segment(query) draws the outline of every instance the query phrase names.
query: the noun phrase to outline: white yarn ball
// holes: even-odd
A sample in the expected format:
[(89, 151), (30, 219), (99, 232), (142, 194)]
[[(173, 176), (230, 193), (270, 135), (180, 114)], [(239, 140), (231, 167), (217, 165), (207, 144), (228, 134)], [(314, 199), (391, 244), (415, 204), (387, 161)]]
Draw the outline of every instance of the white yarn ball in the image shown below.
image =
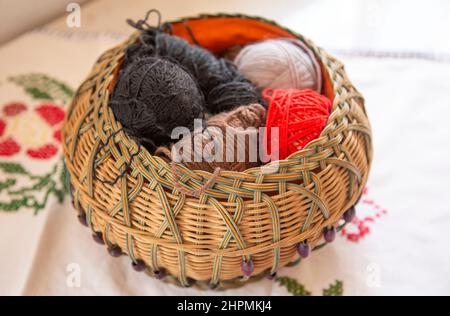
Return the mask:
[(311, 89), (320, 93), (322, 85), (322, 79), (320, 67), (312, 51), (302, 41), (291, 39), (271, 39), (251, 44), (243, 48), (236, 57), (234, 61), (239, 71), (257, 86), (261, 88), (284, 89), (288, 88), (303, 89)]

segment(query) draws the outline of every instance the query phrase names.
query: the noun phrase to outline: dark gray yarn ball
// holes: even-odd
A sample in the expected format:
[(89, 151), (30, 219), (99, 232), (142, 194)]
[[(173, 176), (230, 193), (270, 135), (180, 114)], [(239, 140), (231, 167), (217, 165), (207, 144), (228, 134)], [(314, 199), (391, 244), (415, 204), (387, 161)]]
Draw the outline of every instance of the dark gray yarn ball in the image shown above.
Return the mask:
[(158, 57), (142, 57), (126, 64), (120, 71), (109, 103), (117, 120), (124, 126), (125, 131), (136, 138), (143, 145), (152, 152), (159, 146), (168, 144), (171, 140), (170, 135), (175, 127), (181, 126), (193, 129), (194, 119), (203, 117), (204, 97), (195, 79), (179, 65), (168, 60)]

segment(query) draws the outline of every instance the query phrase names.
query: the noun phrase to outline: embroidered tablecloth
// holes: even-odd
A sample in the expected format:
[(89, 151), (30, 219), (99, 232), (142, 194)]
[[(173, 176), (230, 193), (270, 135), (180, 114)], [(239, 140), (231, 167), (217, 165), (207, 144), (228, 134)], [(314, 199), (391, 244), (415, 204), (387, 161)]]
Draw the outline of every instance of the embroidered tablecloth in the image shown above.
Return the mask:
[[(266, 279), (219, 293), (223, 295), (364, 295), (391, 294), (450, 294), (450, 271), (449, 234), (450, 214), (446, 196), (450, 183), (450, 150), (448, 144), (450, 133), (447, 118), (450, 113), (450, 59), (439, 41), (426, 40), (433, 45), (426, 52), (402, 51), (394, 46), (394, 50), (373, 50), (367, 42), (367, 49), (355, 49), (350, 45), (337, 46), (331, 40), (328, 44), (332, 53), (342, 60), (352, 81), (365, 96), (367, 109), (373, 126), (375, 158), (368, 185), (358, 206), (356, 219), (343, 230), (335, 242), (316, 252), (296, 266), (281, 269), (275, 281)], [(49, 26), (28, 33), (0, 48), (0, 294), (101, 295), (216, 295), (215, 291), (203, 291), (193, 288), (181, 288), (155, 280), (133, 270), (127, 257), (111, 258), (105, 248), (94, 243), (88, 229), (79, 224), (66, 192), (61, 154), (60, 131), (65, 112), (75, 91), (96, 59), (105, 50), (126, 38), (126, 32), (100, 32), (89, 28), (96, 25), (95, 15), (111, 9), (111, 17), (98, 23), (120, 19), (120, 24), (127, 17), (139, 18), (148, 6), (141, 0), (129, 9), (119, 2), (100, 1), (85, 7), (86, 27), (76, 31), (63, 28), (63, 18)], [(323, 7), (333, 7), (327, 0), (315, 5), (297, 8), (300, 16), (319, 14)], [(272, 17), (289, 26), (294, 24), (291, 14), (283, 19), (277, 9)], [(315, 30), (326, 48), (329, 29)], [(168, 18), (184, 14), (181, 7), (168, 13)], [(205, 12), (198, 4), (187, 11)], [(389, 46), (389, 42), (384, 39), (380, 47)], [(295, 29), (308, 35), (297, 24)], [(246, 4), (242, 11), (252, 11)], [(161, 1), (162, 11), (168, 6)]]

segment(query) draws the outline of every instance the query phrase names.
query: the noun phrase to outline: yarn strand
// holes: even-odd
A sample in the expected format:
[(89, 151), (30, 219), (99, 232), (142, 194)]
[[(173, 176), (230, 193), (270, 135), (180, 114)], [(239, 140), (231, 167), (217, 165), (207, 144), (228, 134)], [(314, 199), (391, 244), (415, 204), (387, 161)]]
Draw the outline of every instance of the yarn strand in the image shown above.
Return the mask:
[(233, 60), (237, 66), (238, 70), (260, 88), (287, 89), (291, 88), (300, 89), (311, 89), (320, 93), (322, 86), (322, 78), (320, 66), (313, 53), (302, 41), (291, 39), (273, 39), (262, 41), (248, 45), (241, 50)]
[(213, 172), (211, 177), (198, 189), (194, 190), (189, 190), (182, 187), (179, 182), (181, 177), (180, 177), (176, 163), (176, 162), (172, 161), (170, 165), (171, 165), (171, 169), (174, 176), (174, 184), (175, 188), (183, 194), (194, 197), (198, 197), (205, 192), (205, 191), (213, 186), (219, 174), (221, 169), (220, 167), (216, 167)]

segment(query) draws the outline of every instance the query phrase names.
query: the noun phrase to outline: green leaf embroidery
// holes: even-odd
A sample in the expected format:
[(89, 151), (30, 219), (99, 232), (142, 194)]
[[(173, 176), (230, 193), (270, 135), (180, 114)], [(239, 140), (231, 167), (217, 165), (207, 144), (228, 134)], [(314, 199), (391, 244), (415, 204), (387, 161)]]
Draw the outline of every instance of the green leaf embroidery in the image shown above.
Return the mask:
[(63, 186), (62, 191), (63, 189), (63, 193), (68, 193), (70, 189), (70, 176), (65, 163), (64, 164), (64, 160), (62, 170), (59, 177), (60, 183), (62, 183)]
[(39, 191), (45, 188), (52, 181), (51, 177), (52, 175), (51, 173), (40, 177), (36, 177), (35, 180), (37, 180), (33, 185), (28, 187), (24, 186), (18, 190), (13, 190), (9, 191), (9, 194), (16, 195), (18, 195), (23, 194), (28, 192)]
[(0, 169), (4, 171), (3, 172), (10, 174), (21, 174), (25, 175), (29, 173), (18, 163), (6, 162), (0, 162)]
[(16, 180), (14, 179), (7, 179), (6, 181), (0, 182), (0, 192), (13, 186), (16, 184)]
[(0, 210), (8, 212), (11, 212), (16, 211), (25, 206), (27, 206), (28, 202), (28, 197), (23, 197), (19, 199), (13, 199), (7, 202), (0, 201)]

